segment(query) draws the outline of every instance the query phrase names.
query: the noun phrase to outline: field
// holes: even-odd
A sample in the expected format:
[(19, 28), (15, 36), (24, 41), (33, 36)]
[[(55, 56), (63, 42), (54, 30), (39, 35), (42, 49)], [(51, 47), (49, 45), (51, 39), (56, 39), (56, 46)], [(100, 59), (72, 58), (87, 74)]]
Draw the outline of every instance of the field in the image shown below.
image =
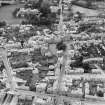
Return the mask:
[(12, 12), (16, 9), (15, 8), (23, 7), (23, 5), (19, 4), (15, 4), (17, 5), (7, 5), (0, 7), (0, 21), (5, 21), (9, 24), (17, 24), (21, 23), (22, 19), (16, 19), (12, 16)]

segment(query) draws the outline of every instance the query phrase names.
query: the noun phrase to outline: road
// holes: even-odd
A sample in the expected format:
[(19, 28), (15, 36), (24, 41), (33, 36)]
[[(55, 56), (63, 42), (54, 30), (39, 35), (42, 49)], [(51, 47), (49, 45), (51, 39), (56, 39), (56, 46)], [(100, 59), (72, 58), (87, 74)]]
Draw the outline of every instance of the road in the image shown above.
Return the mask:
[(21, 23), (22, 19), (16, 19), (12, 16), (12, 12), (16, 9), (15, 8), (23, 7), (23, 5), (21, 4), (17, 4), (15, 5), (7, 5), (0, 7), (0, 21), (4, 20), (9, 24), (17, 24)]

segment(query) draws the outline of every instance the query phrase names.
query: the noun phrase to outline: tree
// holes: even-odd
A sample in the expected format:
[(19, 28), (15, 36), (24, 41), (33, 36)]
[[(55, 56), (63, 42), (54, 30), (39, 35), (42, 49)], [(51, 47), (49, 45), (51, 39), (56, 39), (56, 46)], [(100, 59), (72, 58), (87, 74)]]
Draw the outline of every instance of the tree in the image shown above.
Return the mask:
[[(40, 11), (39, 15), (33, 14), (28, 13), (30, 14), (26, 14), (25, 19), (26, 17), (27, 22), (25, 22), (26, 23), (36, 25), (45, 25), (50, 28), (52, 24), (56, 22), (56, 14), (52, 13), (51, 14), (50, 5), (51, 4), (43, 2), (43, 0), (39, 0), (36, 4), (36, 2), (34, 3), (33, 1), (31, 8), (34, 9), (38, 9)], [(23, 23), (24, 25), (24, 21)]]
[(43, 0), (39, 0), (37, 3), (35, 2), (32, 3), (32, 9), (36, 9), (36, 8), (40, 9), (41, 7), (41, 3), (42, 5)]
[(102, 97), (104, 97), (104, 93), (100, 90), (97, 92), (97, 96)]
[(74, 16), (75, 23), (76, 22), (78, 22), (82, 20), (82, 14), (78, 11), (77, 11)]
[(92, 6), (92, 0), (88, 0), (85, 2), (87, 2), (86, 6), (87, 4), (87, 8), (93, 7)]
[(0, 28), (6, 26), (6, 22), (5, 21), (1, 21), (0, 24)]
[(58, 43), (57, 44), (56, 46), (58, 50), (62, 50), (65, 51), (67, 46), (62, 42), (64, 41), (62, 41)]

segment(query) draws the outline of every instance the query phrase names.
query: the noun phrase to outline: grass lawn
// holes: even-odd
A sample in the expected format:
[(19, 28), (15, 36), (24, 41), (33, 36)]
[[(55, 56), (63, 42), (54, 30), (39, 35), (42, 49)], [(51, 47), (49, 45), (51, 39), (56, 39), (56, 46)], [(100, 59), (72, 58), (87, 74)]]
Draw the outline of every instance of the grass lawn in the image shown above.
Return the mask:
[(0, 7), (0, 21), (4, 20), (9, 24), (17, 24), (21, 23), (22, 19), (17, 19), (13, 18), (12, 13), (15, 9), (16, 8), (23, 7), (23, 5), (22, 4), (18, 4), (16, 5), (7, 5)]

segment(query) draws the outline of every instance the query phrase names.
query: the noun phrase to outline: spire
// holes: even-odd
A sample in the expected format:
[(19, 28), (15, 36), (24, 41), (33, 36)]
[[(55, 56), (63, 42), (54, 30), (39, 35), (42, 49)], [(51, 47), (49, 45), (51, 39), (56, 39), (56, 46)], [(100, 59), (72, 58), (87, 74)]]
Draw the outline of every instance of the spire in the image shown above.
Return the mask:
[(59, 4), (60, 14), (60, 19), (59, 23), (58, 30), (60, 33), (60, 34), (64, 34), (63, 21), (63, 9), (62, 0), (60, 0)]

